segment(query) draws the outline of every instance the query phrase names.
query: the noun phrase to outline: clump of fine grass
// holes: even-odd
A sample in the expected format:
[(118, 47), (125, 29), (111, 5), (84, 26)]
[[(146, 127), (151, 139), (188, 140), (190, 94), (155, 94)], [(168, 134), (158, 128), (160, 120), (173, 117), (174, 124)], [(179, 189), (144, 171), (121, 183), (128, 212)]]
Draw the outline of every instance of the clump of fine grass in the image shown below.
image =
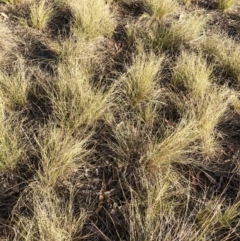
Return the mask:
[(170, 27), (163, 23), (159, 25), (155, 22), (151, 20), (147, 21), (147, 22), (140, 20), (133, 25), (127, 28), (127, 42), (130, 45), (136, 44), (139, 47), (143, 46), (144, 49), (151, 49), (155, 51), (158, 51), (162, 49), (167, 50), (172, 50), (178, 48), (183, 44), (190, 43), (200, 38), (204, 31), (208, 18), (204, 15), (199, 16), (195, 14), (192, 14), (171, 23)]
[[(240, 208), (240, 206), (239, 193), (240, 195), (239, 191), (236, 199), (233, 204), (229, 206), (230, 205), (223, 205), (224, 207), (224, 211), (219, 214), (221, 214), (218, 221), (218, 225), (223, 227), (227, 227), (231, 226), (233, 227), (238, 225), (239, 223), (236, 222), (237, 218), (238, 219)], [(234, 228), (232, 228), (233, 234), (234, 232)], [(230, 231), (229, 236), (231, 236), (231, 232)]]
[(168, 28), (162, 31), (164, 32), (159, 34), (159, 38), (161, 45), (165, 48), (169, 48), (181, 45), (182, 43), (189, 42), (196, 39), (201, 36), (208, 20), (208, 18), (204, 16), (191, 15), (186, 18), (181, 19), (176, 22), (172, 23), (172, 25)]
[(226, 11), (232, 7), (237, 3), (237, 0), (217, 0), (218, 8), (222, 9), (222, 10)]
[(158, 75), (161, 69), (161, 65), (164, 57), (158, 57), (153, 54), (145, 55), (147, 54), (140, 54), (134, 57), (132, 65), (128, 67), (127, 72), (121, 79), (121, 84), (120, 82), (121, 88), (122, 96), (120, 97), (124, 103), (133, 107), (147, 101), (151, 102), (153, 100), (157, 97), (157, 93), (159, 93), (159, 88), (157, 84), (158, 82)]
[[(76, 67), (79, 65), (81, 70), (85, 69), (85, 75), (88, 74), (91, 79), (94, 71), (99, 67), (100, 63), (99, 57), (101, 54), (96, 49), (96, 45), (103, 40), (105, 38), (101, 36), (101, 37), (91, 40), (88, 41), (84, 40), (79, 41), (79, 39), (75, 38), (74, 37), (61, 42), (52, 42), (50, 43), (51, 49), (55, 52), (59, 62), (59, 70), (62, 74), (65, 67), (71, 69)], [(101, 78), (101, 76), (98, 77)]]
[(30, 7), (30, 18), (31, 26), (39, 30), (45, 30), (49, 24), (54, 14), (54, 10), (53, 5), (52, 5), (48, 2), (45, 0), (40, 0), (39, 2), (33, 3)]
[(202, 48), (215, 60), (216, 65), (220, 67), (224, 73), (233, 78), (233, 82), (235, 82), (237, 86), (237, 88), (239, 88), (240, 82), (240, 62), (239, 58), (240, 52), (240, 48), (238, 44), (232, 39), (229, 38), (224, 35), (217, 34), (213, 34), (205, 39), (202, 44)]
[(147, 0), (144, 2), (147, 14), (153, 19), (158, 21), (170, 14), (175, 12), (177, 10), (178, 6), (177, 2), (174, 0), (164, 0), (160, 1), (156, 0)]
[(174, 85), (179, 88), (180, 87), (181, 88), (182, 86), (186, 88), (188, 92), (192, 94), (193, 98), (198, 97), (203, 97), (206, 91), (207, 90), (211, 83), (211, 78), (213, 67), (209, 66), (206, 61), (203, 57), (201, 53), (195, 54), (197, 53), (182, 51), (181, 55), (178, 59), (176, 65), (173, 70), (173, 75), (171, 80), (173, 84)]
[(219, 143), (217, 139), (217, 129), (216, 129), (218, 125), (227, 113), (228, 108), (232, 102), (234, 96), (230, 90), (226, 88), (219, 88), (215, 86), (212, 86), (208, 88), (203, 99), (199, 101), (200, 100), (193, 101), (192, 106), (189, 110), (190, 115), (190, 119), (196, 120), (195, 124), (199, 132), (199, 136), (202, 142), (201, 145), (201, 152), (210, 156), (218, 151), (219, 147)]
[(109, 5), (106, 1), (102, 0), (83, 0), (80, 5), (78, 0), (71, 1), (67, 1), (73, 13), (74, 19), (73, 27), (72, 32), (73, 30), (73, 35), (80, 39), (93, 39), (100, 36), (105, 35), (109, 37), (113, 34), (113, 32), (115, 25), (113, 17), (110, 12)]
[[(196, 226), (190, 217), (191, 212), (188, 207), (190, 202), (190, 186), (184, 187), (180, 181), (181, 177), (168, 168), (163, 171), (158, 170), (155, 176), (144, 175), (141, 180), (146, 191), (144, 194), (138, 195), (136, 193), (132, 193), (131, 202), (128, 207), (128, 222), (130, 233), (130, 240), (141, 240), (145, 241), (164, 240), (196, 240), (198, 236), (198, 231)], [(173, 195), (176, 199), (172, 199)]]
[(177, 163), (179, 162), (188, 163), (188, 159), (183, 157), (194, 152), (194, 143), (199, 136), (198, 130), (197, 130), (195, 121), (188, 121), (183, 119), (178, 125), (173, 132), (166, 132), (160, 140), (156, 139), (151, 149), (148, 154), (148, 157), (146, 165), (150, 168), (157, 167), (157, 168), (166, 166), (175, 162)]
[[(239, 201), (235, 201), (231, 206), (225, 205), (224, 200), (218, 197), (216, 198), (212, 197), (211, 199), (201, 203), (197, 209), (195, 215), (195, 221), (199, 228), (199, 232), (198, 237), (200, 239), (207, 240), (208, 237), (216, 237), (216, 241), (218, 239), (228, 240), (238, 238), (238, 235), (235, 230), (239, 224), (238, 220), (237, 222), (240, 205)], [(228, 232), (222, 233), (216, 231), (221, 230), (228, 229)]]
[(27, 109), (28, 107), (28, 93), (30, 85), (30, 80), (26, 72), (26, 67), (24, 62), (20, 57), (17, 62), (15, 64), (12, 75), (8, 75), (7, 73), (3, 72), (0, 71), (0, 97), (4, 106), (6, 111), (10, 111)]
[(56, 79), (53, 86), (51, 82), (47, 88), (47, 92), (51, 99), (53, 111), (53, 116), (55, 121), (62, 127), (66, 127), (73, 132), (77, 131), (82, 128), (93, 127), (96, 122), (102, 118), (104, 118), (104, 116), (112, 105), (112, 98), (113, 96), (111, 88), (108, 92), (104, 92), (100, 89), (96, 89), (91, 85), (91, 81), (92, 75), (88, 68), (89, 65), (85, 66), (82, 62), (81, 64), (69, 65), (68, 67), (64, 64), (59, 69), (59, 75)]
[(21, 240), (30, 241), (36, 240), (49, 241), (66, 241), (75, 240), (76, 236), (80, 237), (82, 233), (83, 226), (88, 216), (86, 211), (84, 209), (80, 209), (80, 212), (76, 213), (74, 210), (74, 196), (71, 190), (69, 196), (65, 199), (59, 196), (55, 190), (37, 182), (32, 184), (27, 188), (28, 192), (32, 194), (32, 202), (30, 207), (27, 207), (27, 209), (31, 210), (31, 216), (17, 214), (16, 212), (15, 217), (17, 223), (17, 227), (19, 234), (15, 239), (19, 241)]
[(137, 116), (140, 122), (144, 123), (146, 127), (152, 127), (154, 125), (154, 121), (158, 118), (157, 112), (157, 108), (158, 106), (154, 102), (152, 103), (147, 103), (149, 104), (139, 106)]
[(26, 98), (25, 93), (21, 87), (26, 85), (22, 81), (22, 79), (14, 78), (13, 79), (5, 74), (1, 73), (0, 76), (0, 133), (1, 131), (0, 140), (0, 173), (8, 171), (13, 171), (17, 165), (22, 164), (27, 160), (27, 146), (26, 139), (23, 133), (22, 120), (17, 120), (14, 113), (11, 113), (12, 109), (16, 107), (16, 104), (23, 105), (25, 106), (26, 102)]
[(0, 173), (2, 173), (12, 171), (18, 166), (16, 165), (22, 164), (26, 161), (27, 157), (27, 147), (26, 140), (23, 134), (22, 129), (21, 122), (17, 124), (16, 119), (14, 122), (14, 118), (6, 119), (3, 107), (1, 103), (0, 124), (0, 130), (1, 134), (0, 139)]
[(112, 151), (114, 159), (118, 166), (120, 168), (124, 166), (132, 165), (133, 166), (138, 164), (144, 162), (147, 153), (149, 148), (149, 142), (150, 142), (149, 138), (146, 134), (147, 130), (147, 126), (140, 125), (140, 121), (134, 121), (138, 123), (137, 124), (133, 121), (129, 121), (124, 119), (119, 123), (111, 123), (113, 130), (113, 134), (112, 138), (114, 138), (116, 142), (109, 141), (108, 146)]
[[(192, 160), (186, 157), (192, 154), (200, 152), (202, 154), (210, 156), (217, 154), (220, 148), (220, 144), (217, 137), (217, 127), (218, 125), (227, 113), (228, 108), (232, 102), (233, 96), (230, 90), (224, 88), (220, 89), (212, 86), (208, 88), (207, 93), (211, 90), (211, 94), (207, 94), (201, 99), (198, 98), (190, 100), (190, 103), (186, 103), (186, 107), (182, 116), (182, 120), (173, 131), (165, 131), (160, 139), (156, 139), (149, 151), (146, 164), (150, 169), (154, 166), (159, 167), (174, 163), (192, 163)], [(195, 161), (194, 165), (205, 165), (196, 161)], [(202, 144), (195, 144), (200, 142)]]
[(41, 132), (39, 136), (35, 138), (37, 144), (36, 153), (41, 161), (41, 170), (37, 171), (37, 176), (42, 183), (49, 186), (54, 186), (60, 181), (64, 180), (68, 176), (78, 170), (81, 166), (86, 165), (85, 159), (89, 152), (86, 149), (86, 145), (89, 137), (82, 135), (81, 139), (74, 139), (71, 134), (67, 129), (61, 129), (54, 126), (52, 128), (51, 126), (48, 128), (44, 128)]
[(94, 69), (99, 62), (99, 54), (95, 54), (95, 49), (94, 47), (95, 41), (91, 41), (87, 43), (85, 41), (76, 43), (70, 39), (64, 42), (62, 46), (54, 46), (57, 50), (60, 62), (58, 70), (58, 74), (55, 78), (54, 82), (49, 82), (49, 86), (46, 86), (46, 90), (51, 100), (53, 109), (53, 116), (55, 120), (60, 126), (69, 128), (72, 132), (77, 131), (83, 127), (92, 127), (96, 124), (98, 120), (104, 119), (105, 114), (107, 114), (109, 109), (113, 106), (113, 88), (110, 88), (109, 91), (104, 91), (104, 89), (96, 87), (99, 84), (94, 85)]

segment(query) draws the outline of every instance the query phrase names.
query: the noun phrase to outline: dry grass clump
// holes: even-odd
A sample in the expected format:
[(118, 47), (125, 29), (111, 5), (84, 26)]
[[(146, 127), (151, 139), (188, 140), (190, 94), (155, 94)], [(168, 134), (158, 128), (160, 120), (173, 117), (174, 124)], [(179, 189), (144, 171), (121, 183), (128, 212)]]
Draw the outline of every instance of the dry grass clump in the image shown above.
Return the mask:
[[(219, 89), (216, 87), (212, 86), (206, 89), (207, 93), (211, 90), (211, 94), (206, 94), (200, 98), (190, 100), (190, 103), (186, 102), (186, 108), (181, 121), (173, 131), (170, 130), (165, 132), (161, 139), (157, 139), (153, 145), (151, 151), (149, 151), (147, 164), (150, 168), (153, 166), (161, 167), (172, 163), (192, 163), (191, 157), (189, 160), (187, 157), (194, 153), (198, 153), (199, 152), (205, 155), (211, 156), (217, 154), (220, 148), (220, 144), (219, 142), (216, 128), (223, 118), (232, 102), (234, 97), (229, 89)], [(195, 160), (195, 165), (203, 165)], [(200, 139), (201, 144), (198, 143)]]
[(74, 17), (74, 22), (72, 31), (74, 36), (76, 36), (80, 40), (85, 38), (89, 40), (100, 36), (105, 35), (110, 37), (113, 33), (115, 25), (114, 20), (109, 8), (109, 4), (102, 0), (82, 0), (80, 5), (78, 0), (72, 1), (66, 1), (69, 5), (73, 13)]
[(16, 240), (21, 241), (21, 240), (30, 241), (36, 240), (49, 241), (66, 241), (75, 240), (76, 236), (80, 237), (81, 235), (83, 226), (86, 221), (87, 215), (88, 217), (86, 210), (80, 208), (80, 212), (77, 215), (74, 210), (74, 197), (71, 191), (66, 200), (58, 195), (56, 191), (49, 187), (47, 187), (40, 183), (36, 182), (27, 187), (28, 192), (32, 194), (32, 201), (31, 206), (25, 208), (30, 210), (30, 215), (21, 215), (17, 221), (19, 235), (17, 235)]
[(80, 65), (78, 64), (71, 66), (62, 65), (59, 69), (59, 74), (55, 81), (52, 89), (52, 84), (50, 81), (50, 87), (47, 87), (48, 94), (51, 99), (53, 111), (53, 116), (56, 123), (63, 128), (67, 127), (68, 130), (74, 131), (78, 131), (79, 128), (93, 127), (94, 125), (99, 119), (104, 118), (104, 115), (109, 109), (112, 105), (112, 88), (108, 92), (104, 92), (100, 89), (95, 89), (91, 84), (91, 80), (92, 76), (88, 68), (89, 65), (85, 66), (81, 66), (81, 62)]
[(163, 103), (159, 102), (156, 101), (156, 102), (144, 104), (139, 106), (138, 108), (137, 117), (140, 122), (145, 123), (143, 124), (147, 127), (145, 128), (150, 128), (154, 126), (154, 122), (157, 120), (158, 116), (157, 109), (159, 103), (159, 106)]
[(176, 65), (173, 70), (174, 72), (171, 80), (173, 84), (174, 85), (179, 88), (184, 87), (188, 92), (192, 94), (193, 98), (198, 98), (202, 99), (206, 91), (210, 85), (212, 81), (211, 79), (213, 67), (208, 65), (206, 61), (201, 54), (202, 53), (198, 53), (182, 51), (181, 55), (178, 59)]
[(49, 24), (54, 14), (54, 10), (53, 5), (48, 2), (47, 0), (40, 0), (39, 2), (35, 2), (31, 4), (30, 9), (30, 20), (32, 27), (33, 27), (40, 30), (44, 30)]
[(225, 11), (226, 11), (230, 8), (234, 6), (238, 1), (236, 0), (217, 0), (218, 8), (223, 9)]
[(165, 29), (162, 34), (160, 32), (160, 40), (164, 48), (169, 48), (181, 45), (182, 43), (189, 42), (196, 39), (201, 36), (207, 23), (208, 19), (207, 17), (202, 15), (199, 16), (194, 14), (187, 17), (188, 18), (183, 18), (173, 23), (170, 27)]
[(151, 18), (159, 21), (160, 20), (166, 16), (176, 11), (178, 7), (178, 5), (177, 1), (173, 0), (164, 0), (160, 1), (156, 0), (147, 0), (144, 2), (147, 14), (151, 17)]
[[(1, 134), (0, 141), (0, 172), (8, 171), (12, 171), (19, 164), (24, 164), (27, 158), (27, 146), (25, 137), (23, 131), (22, 120), (18, 120), (15, 117), (16, 114), (12, 113), (12, 111), (19, 107), (25, 107), (27, 102), (25, 89), (26, 85), (24, 84), (25, 79), (20, 78), (24, 76), (25, 72), (20, 72), (11, 78), (4, 73), (0, 73), (0, 130)], [(23, 76), (16, 76), (21, 75)]]
[(158, 97), (159, 91), (158, 80), (159, 82), (158, 76), (161, 70), (161, 65), (164, 57), (158, 57), (153, 54), (145, 55), (147, 54), (140, 54), (134, 57), (133, 56), (133, 61), (132, 65), (128, 67), (126, 74), (121, 77), (120, 83), (122, 95), (120, 97), (120, 102), (122, 101), (126, 104), (132, 106), (137, 106), (142, 103), (150, 102)]
[(159, 24), (151, 20), (140, 20), (131, 26), (127, 27), (127, 42), (130, 46), (133, 42), (139, 47), (143, 46), (146, 50), (153, 49), (154, 51), (163, 49), (166, 50), (172, 50), (178, 48), (182, 45), (197, 40), (204, 32), (205, 27), (209, 17), (202, 15), (198, 16), (197, 14), (191, 14), (183, 17), (173, 22), (169, 25), (164, 23)]
[[(101, 36), (92, 40), (87, 41), (85, 40), (80, 41), (77, 37), (73, 37), (61, 42), (54, 42), (50, 43), (51, 48), (56, 54), (58, 60), (60, 64), (59, 72), (61, 73), (66, 67), (72, 69), (78, 66), (81, 69), (85, 69), (89, 76), (90, 80), (92, 78), (96, 69), (101, 68), (101, 57), (103, 53), (101, 51), (97, 51), (99, 45), (101, 46), (105, 44), (106, 37)], [(101, 77), (99, 75), (99, 80)]]
[(147, 165), (149, 168), (156, 167), (163, 167), (170, 164), (175, 162), (177, 163), (179, 162), (188, 163), (186, 156), (194, 152), (194, 143), (197, 139), (199, 137), (199, 133), (194, 120), (187, 121), (183, 119), (178, 125), (175, 130), (169, 133), (167, 131), (161, 140), (156, 140), (151, 150), (148, 155), (148, 160)]
[(203, 48), (215, 61), (217, 65), (221, 68), (224, 73), (233, 78), (233, 82), (235, 82), (237, 86), (239, 86), (240, 80), (240, 62), (239, 58), (240, 52), (240, 48), (238, 44), (232, 39), (224, 35), (214, 34), (205, 39), (205, 41), (203, 41)]
[(21, 123), (17, 123), (13, 118), (11, 119), (6, 119), (3, 106), (1, 104), (1, 111), (0, 130), (1, 134), (0, 139), (0, 172), (1, 174), (5, 172), (13, 171), (17, 166), (25, 163), (27, 159), (27, 146), (25, 137), (24, 137), (22, 125)]
[(26, 67), (24, 63), (20, 58), (15, 64), (13, 71), (14, 72), (10, 75), (9, 75), (5, 72), (0, 72), (0, 97), (6, 111), (20, 110), (27, 109), (28, 107), (28, 93), (30, 85), (31, 85), (29, 77), (26, 72)]
[(194, 115), (191, 118), (195, 119), (196, 123), (199, 133), (199, 135), (202, 141), (201, 148), (202, 152), (210, 156), (218, 151), (220, 147), (217, 138), (217, 134), (216, 129), (218, 125), (224, 117), (234, 97), (229, 89), (225, 88), (219, 88), (212, 85), (206, 92), (204, 98), (200, 100), (196, 100), (192, 107), (192, 114), (190, 110), (190, 115)]
[(81, 139), (76, 139), (72, 137), (71, 132), (54, 126), (50, 128), (44, 128), (38, 136), (34, 138), (37, 144), (36, 150), (36, 154), (40, 160), (41, 170), (37, 171), (37, 176), (44, 185), (49, 186), (53, 186), (57, 184), (57, 183), (76, 171), (83, 166), (87, 164), (85, 159), (89, 153), (86, 149), (87, 142), (89, 138), (86, 136), (82, 135)]
[(138, 120), (137, 124), (132, 121), (128, 121), (127, 119), (123, 119), (120, 123), (112, 123), (113, 130), (113, 134), (112, 138), (116, 141), (109, 141), (108, 146), (112, 151), (114, 159), (117, 164), (119, 168), (130, 165), (137, 165), (146, 161), (147, 154), (151, 146), (150, 137), (147, 136), (146, 131), (147, 127), (143, 127)]
[[(239, 225), (239, 222), (237, 221), (239, 209), (239, 200), (233, 203), (230, 207), (224, 204), (224, 200), (220, 198), (216, 198), (212, 197), (211, 199), (201, 203), (196, 211), (196, 216), (195, 223), (200, 227), (200, 231), (198, 235), (198, 239), (208, 240), (209, 237), (214, 237), (216, 241), (218, 239), (226, 240), (237, 239), (238, 235), (235, 228)], [(217, 231), (223, 229), (227, 230), (229, 231), (222, 233)]]
[[(146, 189), (146, 195), (143, 197), (132, 192), (132, 201), (129, 207), (129, 220), (130, 240), (134, 241), (141, 240), (147, 241), (162, 240), (195, 240), (198, 236), (197, 228), (190, 215), (191, 211), (187, 209), (190, 204), (190, 198), (189, 187), (184, 187), (180, 182), (180, 177), (178, 175), (168, 168), (163, 172), (159, 171), (154, 177), (150, 176), (143, 177), (143, 182)], [(171, 198), (175, 195), (175, 199)]]

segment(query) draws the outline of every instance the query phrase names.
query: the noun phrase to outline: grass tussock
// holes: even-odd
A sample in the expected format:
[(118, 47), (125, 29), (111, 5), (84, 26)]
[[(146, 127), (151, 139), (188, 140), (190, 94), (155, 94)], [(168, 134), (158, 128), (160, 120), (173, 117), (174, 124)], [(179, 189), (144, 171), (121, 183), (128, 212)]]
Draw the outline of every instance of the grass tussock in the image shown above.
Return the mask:
[(194, 98), (196, 97), (201, 99), (211, 84), (212, 80), (211, 79), (213, 68), (214, 67), (209, 66), (206, 61), (201, 54), (195, 54), (197, 53), (183, 51), (178, 59), (175, 67), (174, 68), (174, 72), (171, 80), (174, 86), (178, 88), (184, 87), (190, 93), (191, 93)]
[(196, 141), (199, 136), (198, 130), (194, 121), (190, 121), (187, 124), (184, 119), (172, 133), (166, 133), (163, 139), (160, 140), (156, 140), (149, 155), (149, 160), (147, 164), (150, 168), (155, 167), (159, 167), (163, 166), (168, 165), (174, 162), (182, 162), (186, 163), (189, 161), (183, 156), (186, 156), (194, 151), (193, 149), (194, 147), (193, 143)]
[(160, 35), (160, 40), (162, 43), (163, 48), (167, 48), (181, 45), (183, 43), (192, 41), (200, 37), (203, 32), (205, 27), (208, 20), (207, 17), (203, 16), (193, 15), (188, 16), (188, 17), (181, 19), (174, 23), (161, 34)]
[(20, 110), (27, 109), (28, 107), (28, 97), (29, 89), (31, 85), (30, 80), (28, 76), (26, 71), (24, 62), (20, 59), (19, 60), (14, 67), (12, 75), (8, 75), (7, 73), (3, 72), (0, 73), (0, 97), (4, 106), (6, 111)]
[(52, 18), (54, 13), (54, 9), (52, 5), (45, 0), (41, 0), (40, 2), (34, 3), (30, 6), (30, 20), (32, 27), (33, 27), (39, 30), (43, 30), (46, 29), (50, 22)]
[(226, 11), (230, 8), (234, 6), (237, 2), (237, 0), (218, 0), (217, 3), (218, 4), (218, 8), (222, 9), (222, 10)]
[(177, 2), (174, 0), (164, 0), (160, 2), (156, 0), (149, 0), (145, 1), (145, 6), (147, 14), (153, 19), (158, 20), (158, 21), (170, 14), (175, 12), (177, 10), (178, 6)]
[(53, 113), (55, 121), (62, 127), (66, 127), (70, 130), (75, 131), (81, 127), (92, 126), (96, 123), (98, 119), (104, 118), (104, 115), (112, 105), (111, 101), (113, 95), (111, 90), (105, 93), (103, 91), (94, 89), (90, 82), (91, 78), (91, 73), (87, 72), (89, 71), (86, 66), (76, 67), (73, 69), (64, 67), (57, 78), (54, 84), (54, 89), (49, 89), (49, 95), (52, 101)]
[(75, 139), (71, 136), (71, 132), (67, 136), (64, 130), (56, 127), (49, 128), (44, 129), (41, 133), (41, 135), (35, 138), (37, 145), (36, 151), (41, 161), (41, 170), (39, 170), (37, 176), (41, 181), (43, 183), (50, 186), (55, 185), (60, 181), (63, 180), (83, 166), (87, 157), (89, 151), (86, 150), (87, 140), (88, 142), (88, 137), (82, 137), (82, 139)]
[[(146, 197), (144, 197), (145, 202), (141, 202), (142, 198), (133, 193), (132, 196), (132, 202), (129, 208), (129, 217), (130, 240), (136, 241), (137, 240), (172, 240), (176, 239), (183, 240), (194, 240), (197, 236), (197, 230), (193, 222), (191, 222), (191, 217), (182, 215), (180, 223), (174, 218), (174, 214), (178, 209), (177, 213), (185, 213), (184, 209), (188, 206), (190, 202), (188, 198), (190, 194), (188, 189), (183, 187), (179, 182), (179, 178), (176, 174), (171, 172), (170, 169), (166, 169), (164, 173), (160, 171), (153, 180), (145, 183), (147, 192)], [(180, 202), (185, 195), (187, 201), (184, 203)], [(173, 195), (177, 198), (174, 200), (169, 199)], [(163, 175), (164, 177), (159, 178), (159, 175)]]
[(1, 157), (0, 166), (0, 172), (1, 174), (5, 172), (13, 171), (18, 165), (25, 164), (27, 159), (27, 153), (28, 147), (27, 149), (26, 139), (23, 133), (23, 128), (21, 123), (17, 123), (13, 118), (10, 120), (6, 120), (6, 118), (4, 114), (4, 109), (1, 105), (1, 113), (0, 132), (1, 130), (0, 145), (1, 149), (0, 150), (0, 159)]
[(155, 99), (156, 99), (159, 92), (159, 86), (158, 88), (157, 78), (161, 69), (161, 65), (164, 57), (158, 57), (153, 54), (146, 55), (146, 54), (139, 55), (134, 57), (132, 65), (128, 67), (127, 73), (122, 77), (121, 82), (121, 87), (123, 93), (121, 97), (123, 101), (127, 104), (131, 106), (136, 106), (142, 103), (146, 102), (150, 102)]
[(127, 121), (123, 119), (120, 123), (114, 123), (113, 138), (115, 138), (115, 142), (109, 142), (108, 144), (110, 149), (112, 150), (115, 161), (119, 167), (122, 167), (130, 165), (137, 165), (144, 162), (146, 158), (148, 152), (150, 148), (149, 138), (146, 134), (146, 128), (142, 127), (139, 122), (136, 126), (133, 122)]
[(187, 15), (175, 21), (171, 22), (171, 24), (165, 24), (164, 22), (159, 24), (155, 21), (149, 20), (144, 24), (144, 20), (139, 20), (139, 22), (136, 22), (135, 25), (127, 26), (127, 42), (131, 47), (134, 43), (138, 49), (153, 49), (156, 53), (156, 51), (167, 50), (172, 50), (177, 49), (181, 46), (185, 44), (190, 44), (200, 38), (204, 32), (205, 27), (208, 20), (208, 17), (201, 15), (194, 14), (190, 15)]
[(214, 34), (208, 37), (207, 37), (205, 41), (203, 41), (203, 49), (215, 60), (216, 64), (220, 67), (223, 74), (227, 74), (229, 77), (233, 78), (233, 82), (235, 82), (237, 86), (239, 85), (240, 77), (240, 70), (239, 66), (240, 66), (238, 55), (239, 57), (240, 50), (239, 46), (234, 40), (229, 38), (224, 35), (220, 35)]
[(65, 200), (58, 195), (54, 190), (41, 184), (36, 182), (29, 187), (32, 193), (32, 200), (31, 207), (27, 207), (32, 213), (28, 216), (22, 216), (18, 221), (18, 226), (19, 234), (16, 240), (23, 240), (30, 241), (34, 240), (57, 241), (62, 241), (73, 240), (77, 236), (81, 236), (81, 231), (86, 220), (87, 216), (87, 212), (83, 209), (81, 209), (78, 215), (75, 215), (74, 208), (74, 197), (72, 193), (70, 193), (67, 200)]
[(202, 143), (202, 149), (203, 153), (206, 153), (210, 155), (216, 152), (220, 148), (217, 139), (217, 134), (216, 130), (218, 125), (227, 113), (228, 112), (228, 108), (232, 102), (233, 96), (230, 90), (225, 88), (219, 89), (213, 86), (208, 89), (208, 91), (211, 91), (211, 95), (205, 95), (204, 100), (197, 100), (197, 102), (192, 108), (194, 117), (192, 118), (196, 119), (199, 132)]
[[(147, 0), (143, 1), (115, 0), (28, 0), (0, 0), (0, 204), (0, 240), (31, 241), (127, 240), (134, 241), (186, 240), (217, 241), (239, 240), (240, 181), (239, 148), (240, 133), (239, 129), (240, 101), (239, 85), (240, 81), (240, 55), (238, 5), (233, 1), (208, 1)], [(225, 15), (219, 8), (226, 10), (230, 8), (234, 11)], [(218, 22), (218, 29), (213, 27)]]
[(111, 13), (110, 14), (109, 4), (106, 4), (104, 0), (96, 0), (98, 1), (90, 0), (91, 1), (85, 0), (81, 1), (81, 4), (76, 0), (68, 2), (69, 5), (72, 10), (74, 17), (73, 31), (73, 35), (80, 39), (93, 39), (103, 35), (110, 36), (114, 33), (113, 32), (115, 25), (114, 20)]

